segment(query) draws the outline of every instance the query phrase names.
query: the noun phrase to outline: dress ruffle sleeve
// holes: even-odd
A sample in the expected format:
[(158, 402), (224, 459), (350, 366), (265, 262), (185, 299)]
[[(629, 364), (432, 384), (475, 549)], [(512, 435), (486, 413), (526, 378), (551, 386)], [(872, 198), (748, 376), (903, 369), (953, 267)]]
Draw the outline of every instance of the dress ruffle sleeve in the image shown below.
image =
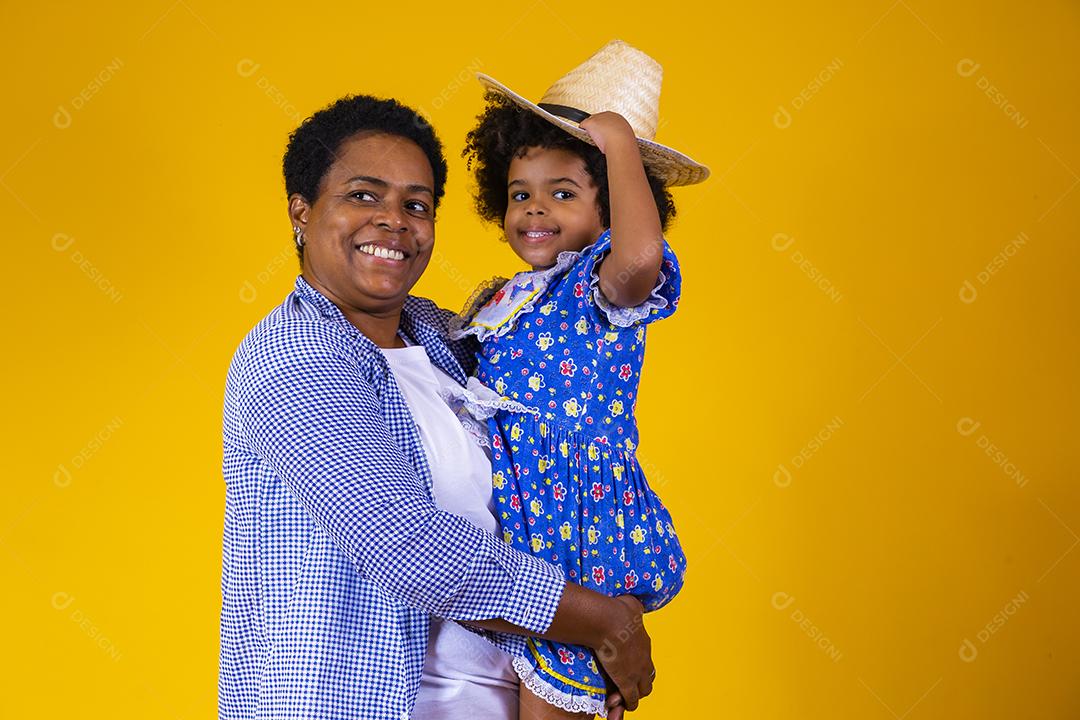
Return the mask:
[(517, 413), (539, 414), (539, 409), (526, 406), (507, 397), (502, 396), (487, 387), (474, 376), (470, 376), (465, 386), (443, 386), (438, 390), (441, 397), (455, 414), (464, 428), (481, 447), (490, 449), (490, 440), (486, 421), (501, 410)]
[(611, 250), (611, 234), (609, 229), (591, 246), (583, 252), (592, 303), (602, 319), (620, 328), (649, 323), (671, 316), (677, 308), (681, 291), (681, 274), (677, 258), (667, 241), (663, 240), (663, 257), (655, 285), (649, 297), (640, 304), (632, 307), (622, 307), (612, 304), (604, 295), (600, 286), (599, 265)]

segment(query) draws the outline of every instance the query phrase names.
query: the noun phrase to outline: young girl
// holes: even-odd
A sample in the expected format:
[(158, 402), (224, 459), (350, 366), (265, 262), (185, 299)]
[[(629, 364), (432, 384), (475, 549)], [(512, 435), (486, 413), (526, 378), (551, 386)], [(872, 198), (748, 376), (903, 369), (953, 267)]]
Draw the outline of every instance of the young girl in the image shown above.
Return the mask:
[[(638, 439), (634, 412), (648, 323), (673, 314), (681, 292), (678, 263), (662, 232), (676, 212), (666, 185), (700, 183), (709, 171), (683, 155), (650, 141), (655, 131), (661, 71), (652, 58), (616, 40), (553, 85), (536, 106), (484, 75), (487, 105), (467, 139), (465, 154), (477, 182), (477, 207), (482, 219), (500, 224), (509, 245), (532, 270), (482, 285), (453, 326), (453, 337), (476, 336), (481, 343), (478, 379), (504, 399), (489, 421), (495, 510), (506, 542), (560, 566), (570, 580), (610, 595), (633, 594), (648, 611), (662, 607), (681, 589), (686, 562), (667, 510), (649, 487), (635, 455)], [(597, 659), (587, 648), (529, 639), (525, 656), (513, 659), (522, 683), (522, 718), (605, 714), (606, 687)]]

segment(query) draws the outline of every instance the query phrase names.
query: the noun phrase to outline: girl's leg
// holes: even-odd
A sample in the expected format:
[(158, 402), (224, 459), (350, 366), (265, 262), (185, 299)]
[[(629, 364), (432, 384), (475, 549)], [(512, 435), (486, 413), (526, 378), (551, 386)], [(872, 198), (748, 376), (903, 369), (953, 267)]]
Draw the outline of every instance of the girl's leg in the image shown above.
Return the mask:
[(543, 700), (522, 685), (519, 694), (520, 699), (519, 710), (519, 720), (592, 720), (595, 716), (585, 713), (573, 713), (562, 709)]

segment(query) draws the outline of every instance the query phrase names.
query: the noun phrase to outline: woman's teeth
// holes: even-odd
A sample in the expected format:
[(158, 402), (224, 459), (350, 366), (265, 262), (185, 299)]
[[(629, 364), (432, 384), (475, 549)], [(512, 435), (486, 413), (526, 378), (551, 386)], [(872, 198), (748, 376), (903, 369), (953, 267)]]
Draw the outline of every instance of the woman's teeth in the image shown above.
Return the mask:
[(368, 244), (360, 247), (359, 249), (367, 254), (386, 259), (401, 260), (405, 260), (405, 255), (400, 251), (393, 249)]
[(525, 231), (525, 236), (531, 239), (538, 239), (554, 235), (554, 231)]

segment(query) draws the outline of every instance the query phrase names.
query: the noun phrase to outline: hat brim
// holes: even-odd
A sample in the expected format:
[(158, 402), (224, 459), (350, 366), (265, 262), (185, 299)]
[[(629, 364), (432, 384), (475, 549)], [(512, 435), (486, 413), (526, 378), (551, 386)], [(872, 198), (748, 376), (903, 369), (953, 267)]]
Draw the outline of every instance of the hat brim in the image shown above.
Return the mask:
[[(664, 145), (639, 137), (637, 141), (642, 157), (643, 164), (667, 186), (679, 186), (700, 183), (709, 177), (709, 168), (695, 161), (686, 155)], [(520, 107), (536, 114), (582, 141), (595, 145), (589, 134), (576, 123), (550, 113), (514, 92), (488, 75), (477, 73), (477, 78), (484, 87), (505, 97)]]

